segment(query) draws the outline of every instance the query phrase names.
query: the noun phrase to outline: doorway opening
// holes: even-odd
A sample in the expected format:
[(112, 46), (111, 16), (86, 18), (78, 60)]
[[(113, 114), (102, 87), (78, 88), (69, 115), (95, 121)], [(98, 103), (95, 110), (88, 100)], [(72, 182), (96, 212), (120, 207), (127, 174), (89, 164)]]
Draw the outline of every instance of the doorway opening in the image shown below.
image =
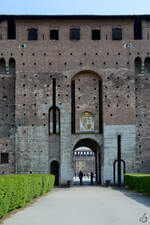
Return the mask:
[(51, 162), (51, 174), (55, 175), (55, 184), (53, 185), (58, 186), (59, 186), (59, 165), (58, 161), (55, 160)]
[[(80, 184), (80, 179), (79, 174), (81, 170), (83, 174), (82, 184), (86, 185), (93, 184), (101, 184), (101, 165), (100, 148), (97, 142), (94, 140), (88, 138), (78, 141), (74, 148), (73, 152), (74, 164), (74, 175), (73, 180), (74, 184)], [(93, 179), (93, 183), (92, 181)]]

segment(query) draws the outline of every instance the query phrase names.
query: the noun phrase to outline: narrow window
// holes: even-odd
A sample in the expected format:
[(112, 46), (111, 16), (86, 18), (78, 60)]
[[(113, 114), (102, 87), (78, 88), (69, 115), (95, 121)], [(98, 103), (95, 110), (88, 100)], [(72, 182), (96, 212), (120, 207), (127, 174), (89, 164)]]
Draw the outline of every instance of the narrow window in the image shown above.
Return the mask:
[(141, 40), (142, 38), (142, 26), (141, 19), (140, 18), (136, 18), (134, 22), (134, 40)]
[(50, 30), (50, 40), (59, 40), (59, 31), (57, 30)]
[(75, 134), (75, 80), (72, 80), (71, 87), (71, 124), (72, 134)]
[(56, 80), (57, 79), (53, 78), (53, 133), (56, 134)]
[(141, 73), (142, 61), (140, 57), (136, 57), (135, 62), (135, 72), (136, 74), (140, 74)]
[(30, 29), (28, 29), (28, 40), (38, 40), (38, 30), (34, 28)]
[[(60, 110), (56, 107), (51, 107), (49, 111), (49, 135), (52, 134), (60, 134)], [(55, 114), (55, 118), (54, 120), (54, 116)]]
[(13, 76), (15, 76), (16, 72), (16, 66), (15, 59), (11, 58), (9, 60), (9, 74)]
[(120, 28), (116, 28), (112, 29), (112, 40), (122, 40), (122, 29)]
[(16, 27), (15, 20), (13, 19), (8, 19), (7, 25), (8, 23), (7, 36), (8, 40), (15, 40), (16, 38)]
[(101, 37), (100, 33), (100, 30), (98, 29), (93, 29), (92, 32), (92, 40), (100, 40), (101, 39), (100, 35)]
[(0, 74), (6, 74), (6, 65), (5, 60), (6, 59), (2, 58), (0, 60)]
[(122, 159), (121, 158), (121, 135), (118, 135), (118, 160)]
[(56, 105), (56, 80), (57, 79), (53, 78), (53, 105), (49, 110), (49, 134), (59, 134), (60, 132), (60, 111), (58, 107)]
[(101, 133), (102, 135), (103, 131), (103, 110), (102, 105), (103, 107), (102, 94), (102, 84), (100, 80), (99, 81), (99, 133)]
[(7, 164), (9, 161), (8, 153), (1, 153), (1, 164)]
[(70, 40), (80, 40), (80, 29), (78, 28), (72, 28), (74, 29), (70, 29)]
[(118, 186), (121, 186), (121, 135), (118, 135), (118, 141), (117, 139), (118, 145), (117, 143), (118, 153)]
[(150, 74), (150, 58), (148, 56), (145, 60), (144, 67), (145, 74)]

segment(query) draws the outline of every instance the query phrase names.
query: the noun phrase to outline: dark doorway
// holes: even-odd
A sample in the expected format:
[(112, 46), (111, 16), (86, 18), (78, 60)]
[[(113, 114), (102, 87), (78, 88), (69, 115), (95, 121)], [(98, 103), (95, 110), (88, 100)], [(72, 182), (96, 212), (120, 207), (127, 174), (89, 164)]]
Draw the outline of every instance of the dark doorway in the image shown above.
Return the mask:
[(59, 184), (59, 163), (56, 161), (52, 161), (51, 166), (51, 174), (55, 175), (55, 186), (58, 186)]

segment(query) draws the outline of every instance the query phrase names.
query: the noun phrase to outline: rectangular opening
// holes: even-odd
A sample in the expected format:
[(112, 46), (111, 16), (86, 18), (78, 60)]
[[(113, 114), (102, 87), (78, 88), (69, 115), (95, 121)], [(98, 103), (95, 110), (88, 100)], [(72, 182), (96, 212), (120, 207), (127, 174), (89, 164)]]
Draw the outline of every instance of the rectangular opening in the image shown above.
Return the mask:
[(57, 79), (53, 78), (53, 134), (56, 134), (56, 80)]
[(117, 145), (118, 149), (118, 186), (121, 186), (121, 135), (118, 135), (118, 147)]
[(92, 32), (92, 40), (100, 40), (101, 39), (100, 30), (98, 29), (93, 29)]
[(14, 19), (8, 19), (7, 24), (8, 27), (7, 32), (7, 36), (8, 40), (15, 40), (16, 38), (16, 24)]
[(118, 160), (122, 159), (121, 158), (121, 135), (118, 135)]
[(75, 134), (75, 80), (72, 80), (71, 87), (71, 124), (72, 134)]
[(78, 28), (74, 28), (70, 29), (70, 40), (80, 40), (80, 29)]
[(113, 28), (112, 31), (112, 40), (122, 40), (122, 29), (120, 28)]
[(56, 30), (50, 30), (50, 40), (59, 40), (59, 31), (55, 29)]
[(134, 22), (134, 40), (141, 40), (142, 38), (142, 23), (140, 18), (136, 18)]
[(102, 96), (102, 85), (100, 79), (99, 81), (99, 133), (102, 134), (103, 132), (103, 112), (102, 105), (103, 107)]
[(28, 40), (32, 41), (33, 40), (38, 40), (38, 30), (34, 28), (30, 29), (28, 29)]
[(8, 153), (1, 153), (1, 164), (7, 164), (9, 161)]

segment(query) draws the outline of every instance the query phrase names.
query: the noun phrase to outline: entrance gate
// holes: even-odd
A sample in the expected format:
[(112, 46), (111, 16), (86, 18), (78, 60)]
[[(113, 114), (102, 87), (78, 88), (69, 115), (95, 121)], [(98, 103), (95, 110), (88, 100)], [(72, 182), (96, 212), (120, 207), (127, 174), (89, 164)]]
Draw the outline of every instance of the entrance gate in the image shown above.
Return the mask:
[[(84, 138), (86, 139), (82, 139), (77, 142), (73, 150), (74, 152), (77, 149), (81, 147), (85, 147), (90, 149), (94, 152), (95, 156), (95, 165), (96, 179), (96, 183), (101, 184), (101, 160), (100, 147), (98, 143), (94, 140), (89, 138)], [(74, 153), (73, 151), (73, 156), (74, 154)]]

